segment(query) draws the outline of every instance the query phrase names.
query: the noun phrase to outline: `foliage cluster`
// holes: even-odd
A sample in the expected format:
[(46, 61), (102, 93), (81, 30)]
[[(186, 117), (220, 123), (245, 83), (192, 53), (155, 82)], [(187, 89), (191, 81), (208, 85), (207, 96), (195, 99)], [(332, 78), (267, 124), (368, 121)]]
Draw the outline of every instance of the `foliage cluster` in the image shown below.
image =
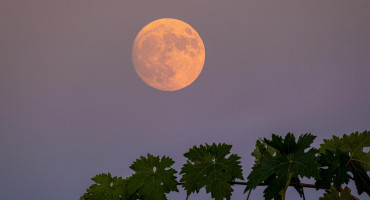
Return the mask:
[[(181, 185), (187, 193), (187, 200), (192, 193), (199, 193), (202, 188), (216, 200), (230, 199), (233, 191), (232, 185), (246, 185), (244, 193), (248, 192), (248, 198), (252, 190), (261, 185), (267, 186), (264, 192), (264, 199), (284, 200), (288, 186), (294, 187), (301, 197), (305, 199), (303, 187), (313, 187), (317, 189), (323, 189), (327, 192), (319, 200), (332, 200), (336, 199), (345, 200), (357, 198), (350, 194), (350, 189), (341, 187), (351, 181), (355, 183), (358, 194), (365, 193), (370, 196), (370, 179), (368, 173), (370, 169), (370, 152), (365, 152), (364, 148), (370, 147), (370, 131), (356, 132), (340, 137), (334, 136), (330, 139), (325, 139), (318, 149), (311, 146), (316, 136), (309, 134), (301, 134), (297, 140), (293, 134), (289, 133), (284, 137), (273, 134), (271, 139), (264, 138), (257, 141), (255, 148), (251, 154), (256, 159), (251, 172), (248, 176), (246, 182), (239, 182), (235, 180), (244, 180), (240, 158), (237, 154), (231, 154), (232, 146), (227, 144), (208, 144), (191, 147), (184, 155), (187, 160), (179, 173), (181, 177), (179, 183), (176, 177), (177, 171), (171, 167), (175, 162), (170, 158), (165, 156), (161, 157), (148, 154), (137, 159), (130, 167), (135, 173), (124, 179), (120, 177), (112, 177), (110, 173), (97, 175), (92, 179), (95, 183), (88, 188), (80, 200), (167, 200), (166, 194), (173, 192), (179, 192), (177, 186)], [(304, 177), (314, 179), (316, 184), (304, 184), (299, 181)]]

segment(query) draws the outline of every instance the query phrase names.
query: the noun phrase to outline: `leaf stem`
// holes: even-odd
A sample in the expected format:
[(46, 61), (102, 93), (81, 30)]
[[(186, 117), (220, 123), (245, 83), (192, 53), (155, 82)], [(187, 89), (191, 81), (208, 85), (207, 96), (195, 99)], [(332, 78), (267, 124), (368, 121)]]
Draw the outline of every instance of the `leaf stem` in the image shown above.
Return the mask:
[(248, 195), (246, 200), (249, 200), (252, 190), (249, 190)]
[(282, 200), (286, 200), (285, 199), (286, 192), (289, 186), (290, 186), (291, 180), (293, 174), (291, 173), (289, 173), (288, 176), (288, 180), (285, 186), (279, 193), (281, 195), (282, 199)]

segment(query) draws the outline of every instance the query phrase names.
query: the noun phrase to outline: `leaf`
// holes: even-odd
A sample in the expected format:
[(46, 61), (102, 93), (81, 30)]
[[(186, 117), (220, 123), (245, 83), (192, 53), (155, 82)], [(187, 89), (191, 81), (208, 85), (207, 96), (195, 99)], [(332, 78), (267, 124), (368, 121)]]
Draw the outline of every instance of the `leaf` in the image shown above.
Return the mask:
[(129, 194), (139, 193), (140, 199), (151, 200), (163, 200), (167, 199), (166, 194), (172, 191), (178, 191), (177, 186), (178, 183), (174, 174), (178, 172), (172, 168), (169, 168), (175, 163), (172, 159), (168, 157), (159, 158), (159, 156), (156, 157), (150, 154), (147, 154), (147, 157), (142, 156), (133, 163), (130, 167), (135, 172), (128, 183), (128, 190)]
[(351, 160), (355, 161), (360, 162), (363, 167), (366, 171), (370, 171), (370, 152), (365, 152), (362, 150), (366, 147), (370, 147), (370, 131), (365, 131), (361, 133), (357, 132), (352, 133), (349, 135), (344, 134), (342, 138), (336, 137), (338, 136), (333, 136), (332, 139), (328, 140), (325, 139), (323, 144), (320, 145), (320, 152), (323, 153), (327, 150), (331, 150), (331, 151), (335, 152), (338, 148), (344, 152), (349, 152), (351, 155)]
[(370, 147), (370, 131), (365, 131), (361, 133), (358, 132), (352, 133), (349, 135), (344, 134), (342, 139), (340, 149), (343, 151), (352, 153), (351, 154), (351, 159), (360, 163), (366, 171), (370, 171), (370, 152), (365, 153), (363, 150), (364, 147)]
[(293, 186), (295, 190), (299, 193), (300, 197), (302, 197), (304, 200), (305, 198), (303, 187), (300, 186), (300, 182), (301, 183), (298, 177), (292, 177), (290, 184), (294, 184)]
[(215, 198), (216, 200), (229, 199), (233, 190), (230, 183), (236, 179), (243, 179), (242, 172), (242, 168), (240, 164), (240, 157), (235, 154), (230, 154), (231, 145), (223, 144), (217, 144), (213, 143), (211, 146), (207, 144), (193, 147), (186, 153), (184, 155), (188, 160), (183, 166), (180, 173), (182, 176), (181, 181), (184, 182), (183, 186), (187, 192), (188, 197), (192, 193), (199, 192), (201, 188), (205, 187), (207, 193), (211, 193), (212, 198)]
[[(248, 178), (247, 185), (245, 192), (256, 188), (260, 184), (264, 182), (269, 178), (271, 182), (265, 190), (264, 193), (265, 199), (279, 199), (285, 195), (286, 189), (292, 178), (305, 177), (309, 178), (313, 177), (315, 178), (319, 177), (319, 164), (317, 163), (318, 159), (315, 155), (319, 152), (313, 148), (306, 150), (312, 143), (315, 137), (311, 134), (304, 134), (299, 137), (297, 143), (293, 134), (288, 133), (284, 139), (280, 136), (273, 134), (271, 141), (265, 138), (263, 142), (277, 150), (276, 155), (272, 155), (266, 152), (260, 157), (259, 163), (255, 164)], [(276, 177), (271, 180), (271, 176), (275, 176)]]
[(324, 153), (327, 151), (325, 150), (329, 150), (333, 152), (334, 152), (341, 147), (341, 138), (338, 138), (340, 137), (334, 135), (331, 139), (323, 139), (324, 143), (320, 144), (320, 148), (319, 149), (320, 153)]
[(255, 165), (260, 163), (260, 160), (263, 155), (265, 152), (271, 154), (269, 155), (273, 155), (276, 151), (275, 149), (268, 145), (266, 145), (266, 143), (261, 140), (257, 140), (256, 142), (256, 146), (254, 150), (251, 154), (251, 155), (255, 157)]
[(339, 138), (335, 136), (330, 140), (324, 140), (324, 144), (321, 146), (321, 150), (328, 149), (334, 152), (333, 147), (338, 148), (342, 151), (350, 153), (350, 157), (346, 164), (350, 169), (353, 175), (353, 179), (359, 194), (366, 192), (370, 197), (370, 179), (367, 173), (370, 168), (370, 152), (365, 153), (363, 149), (370, 146), (370, 131), (365, 131), (361, 133), (357, 132), (352, 133), (349, 135), (344, 134), (342, 138)]
[(332, 186), (330, 192), (325, 193), (324, 196), (325, 197), (320, 197), (319, 200), (351, 200), (350, 193), (351, 190), (347, 187), (344, 188), (340, 193), (333, 187)]
[(317, 180), (315, 184), (317, 188), (328, 189), (329, 189), (332, 184), (337, 189), (344, 183), (348, 183), (350, 177), (348, 174), (349, 170), (350, 172), (350, 167), (347, 165), (350, 158), (347, 152), (342, 152), (342, 151), (338, 149), (334, 152), (330, 150), (326, 150), (326, 152), (320, 154), (318, 163), (321, 165), (320, 174), (320, 178), (318, 179)]
[(127, 193), (126, 194), (125, 180), (124, 180), (120, 177), (112, 177), (110, 173), (107, 174), (103, 173), (98, 175), (97, 175), (93, 178), (92, 179), (96, 184), (91, 185), (87, 190), (88, 191), (84, 194), (83, 199), (88, 200), (121, 200), (126, 199)]
[(370, 178), (366, 171), (364, 170), (362, 165), (358, 162), (351, 162), (350, 165), (350, 171), (351, 171), (353, 175), (353, 179), (355, 182), (356, 188), (358, 192), (360, 195), (364, 192), (366, 192), (370, 197)]
[[(256, 141), (256, 146), (254, 150), (251, 154), (251, 155), (255, 157), (255, 164), (253, 165), (258, 165), (260, 162), (261, 157), (262, 157), (265, 152), (273, 156), (276, 151), (274, 148), (268, 145), (262, 140), (261, 139)], [(304, 196), (304, 192), (302, 188), (298, 186), (300, 182), (300, 181), (298, 177), (292, 177), (291, 181), (297, 185), (294, 185), (295, 190), (298, 192), (301, 197), (303, 197)], [(270, 176), (267, 180), (263, 181), (267, 184), (268, 184), (276, 178), (276, 176)]]

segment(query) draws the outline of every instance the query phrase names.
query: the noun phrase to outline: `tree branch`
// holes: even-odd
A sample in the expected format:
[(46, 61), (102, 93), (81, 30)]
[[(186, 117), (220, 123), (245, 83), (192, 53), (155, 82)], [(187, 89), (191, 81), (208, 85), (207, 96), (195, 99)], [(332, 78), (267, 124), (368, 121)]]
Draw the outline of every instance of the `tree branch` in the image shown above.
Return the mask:
[[(298, 183), (292, 183), (288, 185), (291, 186), (298, 186), (304, 188), (316, 188), (315, 184)], [(234, 181), (230, 182), (231, 185), (246, 185), (246, 182)], [(355, 196), (354, 197), (351, 193), (350, 195), (351, 199), (354, 200), (361, 200)], [(268, 184), (266, 183), (263, 183), (259, 184), (259, 186), (268, 186)], [(180, 182), (176, 185), (182, 185), (185, 183)], [(343, 189), (341, 188), (339, 188), (339, 191), (343, 191)]]

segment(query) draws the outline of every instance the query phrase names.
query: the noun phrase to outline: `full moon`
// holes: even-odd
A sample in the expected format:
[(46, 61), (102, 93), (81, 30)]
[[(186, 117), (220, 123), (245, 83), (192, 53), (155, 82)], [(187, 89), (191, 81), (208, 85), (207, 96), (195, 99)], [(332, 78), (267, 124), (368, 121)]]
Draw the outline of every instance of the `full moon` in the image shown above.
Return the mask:
[(186, 23), (176, 19), (164, 18), (153, 21), (142, 28), (135, 38), (132, 49), (132, 62), (139, 77), (148, 85), (159, 90), (166, 91), (175, 91), (186, 87), (195, 81), (201, 72), (205, 61), (205, 48), (202, 40), (196, 30)]

